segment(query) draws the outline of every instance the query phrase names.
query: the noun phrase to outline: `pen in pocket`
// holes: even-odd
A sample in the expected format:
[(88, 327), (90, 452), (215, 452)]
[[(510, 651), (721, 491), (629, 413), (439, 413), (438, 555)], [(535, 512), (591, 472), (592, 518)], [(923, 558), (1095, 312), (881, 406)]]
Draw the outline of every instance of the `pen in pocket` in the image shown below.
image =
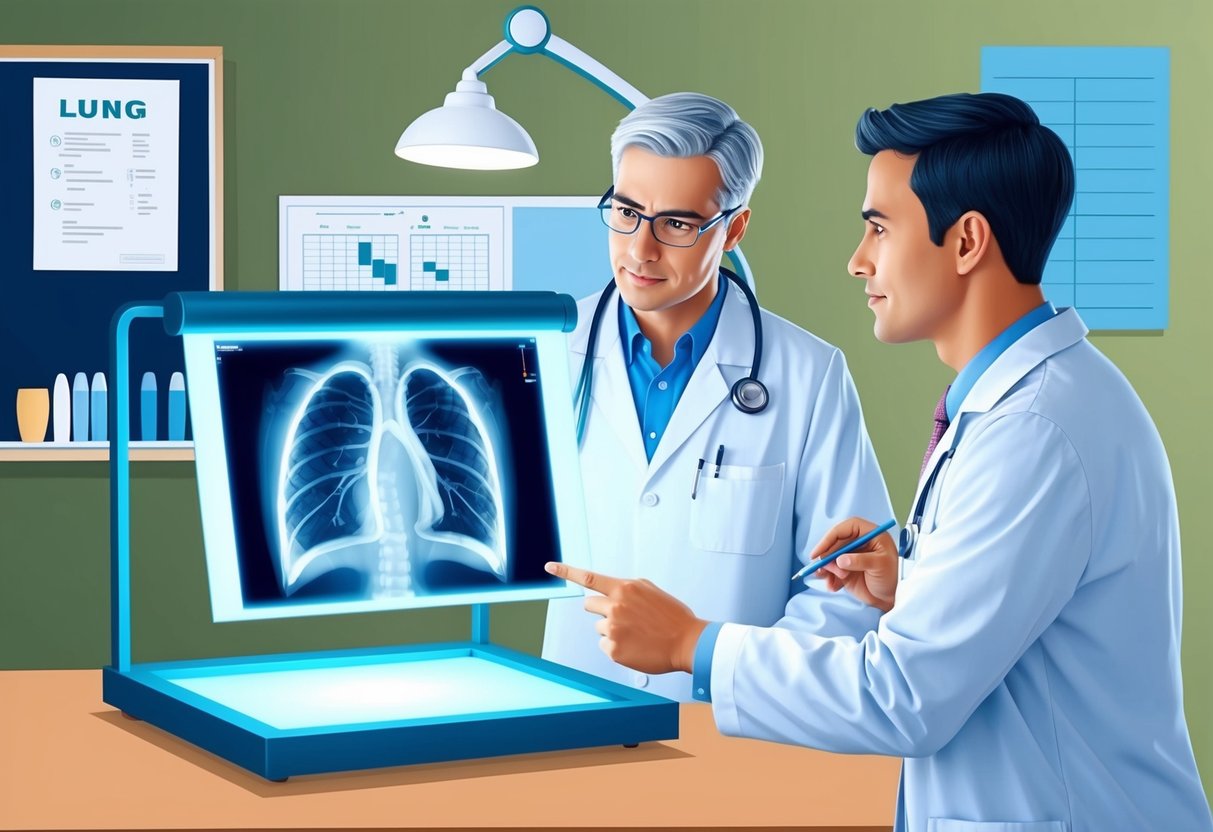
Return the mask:
[(705, 458), (700, 458), (697, 465), (691, 494), (691, 499), (694, 500), (696, 499), (698, 483), (705, 463)]

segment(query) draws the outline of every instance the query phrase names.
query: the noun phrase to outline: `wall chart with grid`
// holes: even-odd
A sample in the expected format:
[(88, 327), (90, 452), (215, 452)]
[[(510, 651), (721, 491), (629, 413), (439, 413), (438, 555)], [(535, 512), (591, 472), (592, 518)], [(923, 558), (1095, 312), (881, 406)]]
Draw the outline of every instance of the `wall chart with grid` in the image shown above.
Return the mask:
[[(601, 224), (598, 195), (566, 196), (285, 196), (279, 196), (279, 289), (286, 291), (314, 290), (324, 288), (372, 289), (458, 291), (559, 291), (578, 298), (600, 291), (610, 275), (608, 230)], [(347, 285), (339, 286), (339, 265)], [(336, 252), (344, 245), (344, 262)]]
[(393, 290), (398, 289), (399, 235), (391, 234), (303, 234), (302, 238), (303, 250), (303, 290)]
[(982, 52), (982, 90), (1015, 95), (1030, 104), (1042, 122), (1062, 138), (1075, 161), (1076, 193), (1072, 208), (1046, 263), (1043, 282), (1044, 293), (1057, 306), (1075, 306), (1089, 327), (1098, 330), (1161, 330), (1167, 328), (1169, 313), (1170, 49), (1158, 47), (983, 47)]
[(409, 288), (413, 290), (486, 291), (490, 289), (489, 257), (489, 234), (412, 234), (409, 239), (411, 267)]

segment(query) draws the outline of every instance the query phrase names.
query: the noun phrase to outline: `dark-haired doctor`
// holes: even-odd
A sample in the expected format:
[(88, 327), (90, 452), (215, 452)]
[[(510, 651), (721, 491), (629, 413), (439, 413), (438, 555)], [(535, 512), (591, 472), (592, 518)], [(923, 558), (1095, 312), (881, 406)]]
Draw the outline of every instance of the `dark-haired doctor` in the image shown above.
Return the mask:
[[(948, 96), (866, 112), (856, 129), (859, 149), (872, 157), (862, 212), (866, 231), (848, 266), (863, 282), (879, 340), (894, 343), (927, 339), (957, 375), (940, 400), (920, 482), (919, 533), (903, 579), (897, 581), (897, 547), (887, 534), (829, 567), (830, 581), (886, 611), (876, 628), (860, 637), (708, 622), (652, 584), (581, 573), (569, 577), (604, 593), (590, 607), (602, 617), (603, 648), (614, 660), (652, 672), (676, 668), (693, 672), (722, 732), (846, 752), (897, 755), (905, 759), (895, 828), (917, 832), (1087, 832), (1213, 829), (1184, 718), (1180, 664), (1181, 563), (1176, 501), (1167, 457), (1153, 422), (1125, 377), (1086, 338), (1087, 330), (1075, 309), (1053, 309), (1039, 288), (1045, 259), (1069, 212), (1074, 183), (1070, 154), (1025, 103), (1002, 94)], [(871, 520), (852, 518), (829, 532), (812, 554), (817, 557), (873, 528)]]

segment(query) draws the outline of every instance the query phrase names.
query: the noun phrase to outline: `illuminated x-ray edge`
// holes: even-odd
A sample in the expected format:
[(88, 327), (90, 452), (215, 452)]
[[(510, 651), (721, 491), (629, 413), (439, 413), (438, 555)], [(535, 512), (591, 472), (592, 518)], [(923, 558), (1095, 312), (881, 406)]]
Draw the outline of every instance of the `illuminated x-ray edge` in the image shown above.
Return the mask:
[(183, 336), (201, 511), (202, 529), (214, 621), (261, 620), (488, 603), (505, 603), (576, 596), (584, 593), (579, 587), (556, 581), (537, 587), (509, 587), (486, 592), (478, 590), (398, 599), (397, 604), (366, 600), (245, 606), (242, 599), (233, 516), (230, 504), (230, 484), (215, 365), (215, 344), (312, 340), (350, 340), (399, 342), (407, 337), (420, 340), (456, 338), (466, 340), (524, 339), (535, 340), (548, 435), (561, 558), (578, 566), (590, 566), (579, 462), (574, 435), (566, 333), (557, 330), (506, 328), (495, 330), (432, 329), (389, 332), (284, 330), (272, 332), (192, 331)]

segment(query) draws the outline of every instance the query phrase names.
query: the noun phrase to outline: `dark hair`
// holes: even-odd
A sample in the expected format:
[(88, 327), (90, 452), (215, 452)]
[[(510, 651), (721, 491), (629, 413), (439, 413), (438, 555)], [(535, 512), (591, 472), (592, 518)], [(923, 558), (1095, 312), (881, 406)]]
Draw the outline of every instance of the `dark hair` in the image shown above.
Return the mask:
[(1042, 124), (1028, 104), (1014, 97), (998, 93), (966, 94), (962, 93), (894, 105), (885, 110), (868, 109), (856, 125), (856, 147), (869, 156), (888, 149), (916, 157), (909, 184), (925, 208), (931, 241), (942, 246), (945, 232), (967, 211), (976, 211), (985, 216), (1011, 273), (1022, 284), (1040, 284), (1047, 256), (1065, 220), (1074, 195), (1074, 164), (1061, 138)]

